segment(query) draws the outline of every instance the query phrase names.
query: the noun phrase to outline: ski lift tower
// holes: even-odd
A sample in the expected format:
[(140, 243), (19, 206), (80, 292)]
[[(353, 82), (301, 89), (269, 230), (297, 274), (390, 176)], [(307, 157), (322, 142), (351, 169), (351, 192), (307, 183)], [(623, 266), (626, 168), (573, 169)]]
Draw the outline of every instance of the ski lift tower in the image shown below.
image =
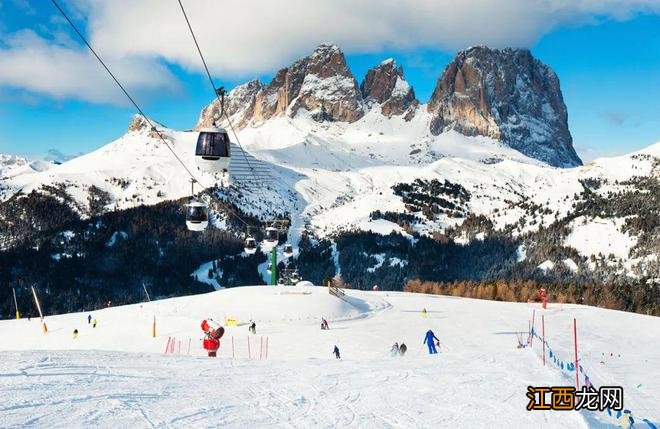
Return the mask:
[(274, 246), (271, 250), (271, 266), (270, 281), (270, 285), (277, 285), (278, 274), (277, 273), (277, 246)]

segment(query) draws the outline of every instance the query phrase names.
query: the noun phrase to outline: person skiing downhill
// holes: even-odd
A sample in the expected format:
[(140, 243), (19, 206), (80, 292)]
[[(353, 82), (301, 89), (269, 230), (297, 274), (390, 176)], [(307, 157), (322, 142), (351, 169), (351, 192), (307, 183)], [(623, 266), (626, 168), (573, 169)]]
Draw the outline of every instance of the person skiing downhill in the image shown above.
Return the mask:
[(395, 342), (390, 351), (391, 355), (391, 356), (395, 356), (399, 355), (400, 351), (400, 346), (399, 348), (398, 342)]
[(335, 355), (336, 359), (340, 359), (340, 353), (339, 349), (337, 345), (334, 346), (333, 354)]
[(429, 329), (426, 334), (423, 345), (424, 344), (428, 344), (427, 345), (429, 349), (429, 354), (437, 354), (436, 346), (435, 341), (438, 341), (438, 345), (439, 344), (439, 340), (435, 335), (432, 330)]
[(88, 324), (91, 324), (92, 317), (91, 314), (89, 314), (87, 320), (88, 318)]
[(92, 325), (94, 329), (97, 325), (97, 320), (94, 318), (92, 322)]
[(327, 320), (324, 318), (322, 318), (321, 327), (322, 330), (328, 330), (329, 328), (329, 326)]
[(78, 331), (77, 329), (78, 328), (74, 329), (73, 334), (73, 339), (77, 339), (78, 335)]
[(405, 343), (401, 343), (401, 344), (399, 348), (399, 352), (400, 356), (404, 356), (407, 350), (407, 345), (406, 347)]

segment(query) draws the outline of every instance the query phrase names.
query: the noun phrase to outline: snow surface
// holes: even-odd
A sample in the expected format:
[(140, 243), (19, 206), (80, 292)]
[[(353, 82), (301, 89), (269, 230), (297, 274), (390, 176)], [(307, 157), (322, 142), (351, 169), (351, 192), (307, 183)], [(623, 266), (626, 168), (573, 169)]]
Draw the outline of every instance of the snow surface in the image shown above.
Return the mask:
[[(421, 106), (409, 122), (398, 116), (387, 118), (376, 108), (369, 109), (357, 122), (315, 122), (305, 110), (295, 117), (277, 116), (257, 126), (249, 126), (239, 131), (240, 143), (270, 178), (255, 186), (238, 185), (242, 197), (231, 199), (245, 212), (263, 219), (273, 218), (272, 211), (290, 215), (292, 223), (288, 239), (296, 247), (303, 229), (317, 239), (355, 228), (384, 234), (404, 232), (399, 225), (381, 219), (373, 221), (370, 215), (374, 210), (404, 212), (404, 204), (391, 187), (418, 179), (448, 181), (463, 185), (472, 196), (465, 208), (472, 214), (489, 216), (497, 230), (524, 220), (520, 233), (532, 231), (570, 214), (575, 197), (584, 190), (582, 183), (585, 179), (608, 180), (596, 192), (603, 195), (621, 188), (620, 183), (634, 177), (654, 174), (653, 159), (641, 159), (638, 155), (660, 156), (660, 143), (631, 155), (596, 160), (582, 167), (566, 169), (554, 168), (520, 153), (495, 140), (485, 137), (468, 137), (451, 130), (434, 137), (429, 131), (430, 114)], [(76, 202), (75, 210), (86, 216), (89, 186), (94, 185), (110, 194), (109, 211), (186, 197), (190, 191), (188, 178), (163, 144), (145, 132), (134, 131), (97, 150), (41, 172), (32, 170), (3, 179), (0, 189), (0, 199), (8, 199), (21, 189), (24, 194), (47, 185), (61, 184)], [(613, 253), (624, 260), (637, 239), (620, 233), (620, 219), (615, 226), (588, 227), (574, 224), (577, 229), (565, 244), (576, 248), (583, 255)], [(193, 152), (197, 134), (162, 128), (173, 149), (205, 186), (227, 187), (227, 177), (200, 172), (195, 167)], [(461, 224), (462, 219), (442, 215), (432, 220), (420, 215), (412, 228), (423, 235)], [(549, 209), (531, 222), (522, 208), (510, 208), (510, 204), (523, 202)], [(230, 177), (245, 166), (238, 148), (234, 146), (234, 159), (229, 167)], [(225, 218), (212, 213), (212, 225), (223, 228)], [(309, 84), (313, 87), (314, 75), (308, 75)], [(597, 230), (606, 234), (591, 234)]]
[(190, 276), (195, 277), (199, 282), (207, 284), (211, 286), (216, 290), (223, 289), (218, 279), (222, 277), (222, 270), (218, 269), (216, 274), (214, 274), (213, 278), (209, 278), (209, 270), (213, 268), (213, 261), (209, 261), (200, 265)]
[[(529, 349), (516, 349), (516, 332), (525, 331), (535, 308), (537, 325), (543, 313), (548, 344), (566, 363), (572, 359), (572, 319), (577, 317), (581, 362), (595, 385), (622, 385), (625, 390), (625, 406), (633, 411), (636, 420), (660, 421), (659, 395), (660, 389), (660, 349), (650, 346), (660, 341), (660, 318), (574, 305), (551, 304), (545, 311), (531, 304), (497, 302), (403, 293), (347, 291), (348, 302), (335, 298), (322, 287), (261, 287), (232, 288), (207, 294), (99, 310), (91, 313), (98, 321), (96, 329), (87, 324), (87, 312), (46, 317), (49, 332), (43, 335), (38, 319), (0, 322), (0, 389), (3, 426), (14, 427), (318, 427), (562, 427), (571, 428), (617, 424), (604, 413), (527, 411), (526, 386), (572, 385), (574, 377), (552, 365), (542, 366), (538, 341)], [(240, 326), (227, 327), (218, 359), (206, 358), (200, 344), (200, 321), (208, 316), (220, 321), (229, 316), (237, 318)], [(247, 359), (247, 320), (257, 322), (257, 336), (250, 336), (254, 351), (263, 336), (269, 338), (268, 360)], [(441, 340), (439, 355), (427, 355), (421, 340), (430, 327)], [(390, 358), (388, 349), (395, 341), (407, 343), (408, 352), (404, 358)], [(174, 355), (162, 355), (169, 336), (178, 338)], [(330, 331), (319, 330), (321, 316), (330, 320)], [(334, 344), (339, 346), (343, 358), (336, 361), (331, 354)], [(150, 337), (154, 315), (157, 321), (157, 338)], [(76, 340), (70, 334), (75, 327), (81, 333)], [(232, 336), (235, 344), (234, 359), (230, 358)], [(429, 318), (421, 318), (421, 308), (427, 308)]]
[(601, 253), (606, 257), (611, 254), (618, 258), (623, 259), (627, 258), (631, 249), (636, 243), (637, 239), (620, 230), (626, 219), (607, 219), (599, 218), (587, 219), (582, 216), (575, 219), (571, 225), (572, 231), (565, 241), (566, 245), (573, 247), (582, 255), (587, 257)]
[(555, 264), (554, 262), (550, 260), (547, 260), (540, 264), (536, 267), (545, 272), (551, 270), (553, 270), (555, 266)]

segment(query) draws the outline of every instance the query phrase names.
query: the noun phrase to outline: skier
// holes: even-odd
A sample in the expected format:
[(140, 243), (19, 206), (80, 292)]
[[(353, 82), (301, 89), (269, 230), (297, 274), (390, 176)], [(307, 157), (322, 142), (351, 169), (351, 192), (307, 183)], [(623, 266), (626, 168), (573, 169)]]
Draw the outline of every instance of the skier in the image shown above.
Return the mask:
[(256, 323), (253, 321), (252, 321), (249, 327), (249, 329), (251, 333), (256, 335)]
[(390, 352), (393, 357), (398, 355), (400, 352), (400, 348), (398, 344), (398, 342), (395, 342), (393, 346), (391, 348)]
[(78, 335), (78, 331), (77, 329), (78, 328), (74, 329), (73, 334), (73, 339), (77, 339)]
[(401, 343), (399, 350), (400, 356), (404, 356), (407, 350), (407, 345), (406, 347), (405, 343)]
[(328, 323), (326, 319), (322, 318), (321, 327), (322, 330), (328, 330), (329, 328), (329, 327)]
[(340, 359), (340, 353), (339, 349), (337, 345), (334, 346), (333, 354), (335, 355), (336, 359)]
[(634, 420), (630, 411), (630, 410), (625, 409), (623, 413), (619, 419), (619, 423), (622, 429), (629, 429), (633, 427), (634, 423)]
[(88, 318), (88, 324), (91, 324), (92, 317), (91, 314), (89, 314), (87, 320)]
[(97, 325), (97, 320), (94, 318), (92, 322), (92, 325), (94, 329)]
[(423, 318), (427, 318), (427, 312), (426, 308), (423, 308), (422, 312), (422, 316)]
[(435, 341), (433, 340), (438, 341), (438, 345), (439, 344), (439, 340), (435, 335), (432, 330), (429, 329), (426, 334), (425, 339), (423, 344), (427, 344), (427, 345), (429, 349), (429, 354), (437, 354), (436, 345)]

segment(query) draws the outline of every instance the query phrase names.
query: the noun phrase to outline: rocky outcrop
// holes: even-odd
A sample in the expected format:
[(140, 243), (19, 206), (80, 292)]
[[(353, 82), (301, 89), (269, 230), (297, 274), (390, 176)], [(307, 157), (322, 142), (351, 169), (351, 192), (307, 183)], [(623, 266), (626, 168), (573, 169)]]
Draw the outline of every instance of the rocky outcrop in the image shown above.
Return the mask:
[[(227, 114), (232, 118), (232, 122), (236, 127), (241, 128), (245, 127), (250, 119), (254, 116), (255, 107), (257, 104), (257, 98), (263, 87), (262, 83), (256, 79), (236, 87), (229, 92), (225, 98), (225, 109)], [(220, 102), (216, 99), (203, 109), (201, 113), (196, 127), (197, 129), (212, 126), (217, 123), (222, 123), (225, 119), (223, 116), (221, 119)]]
[(149, 122), (159, 129), (163, 128), (163, 125), (151, 119), (148, 121), (145, 117), (140, 114), (135, 114), (128, 128), (128, 132), (147, 133), (147, 136), (154, 139), (160, 139), (162, 134), (161, 135), (150, 127)]
[(482, 47), (475, 47), (458, 53), (456, 57), (446, 68), (439, 80), (428, 105), (428, 110), (432, 115), (431, 132), (436, 135), (451, 128), (465, 135), (483, 135), (499, 140), (524, 154), (554, 166), (569, 167), (583, 164), (572, 146), (572, 138), (568, 128), (566, 107), (563, 100), (557, 76), (550, 68), (534, 58), (528, 50), (510, 49), (499, 50)]
[[(310, 112), (313, 118), (319, 121), (327, 120), (353, 122), (364, 116), (364, 105), (358, 85), (347, 65), (343, 54), (336, 45), (324, 44), (316, 48), (312, 55), (299, 60), (290, 66), (279, 70), (269, 84), (265, 85), (255, 80), (235, 88), (227, 95), (225, 104), (228, 114), (233, 117), (232, 122), (240, 128), (249, 124), (258, 125), (275, 116), (286, 114), (292, 117), (300, 113), (301, 109)], [(218, 101), (216, 100), (203, 110), (198, 121), (197, 128), (211, 124), (219, 111)]]
[(419, 103), (415, 96), (413, 89), (404, 78), (402, 66), (397, 67), (396, 63), (392, 58), (384, 61), (378, 66), (369, 70), (365, 78), (360, 87), (363, 98), (369, 107), (379, 103), (382, 114), (389, 118), (395, 115), (404, 115), (405, 120), (410, 120), (414, 115), (415, 110)]

